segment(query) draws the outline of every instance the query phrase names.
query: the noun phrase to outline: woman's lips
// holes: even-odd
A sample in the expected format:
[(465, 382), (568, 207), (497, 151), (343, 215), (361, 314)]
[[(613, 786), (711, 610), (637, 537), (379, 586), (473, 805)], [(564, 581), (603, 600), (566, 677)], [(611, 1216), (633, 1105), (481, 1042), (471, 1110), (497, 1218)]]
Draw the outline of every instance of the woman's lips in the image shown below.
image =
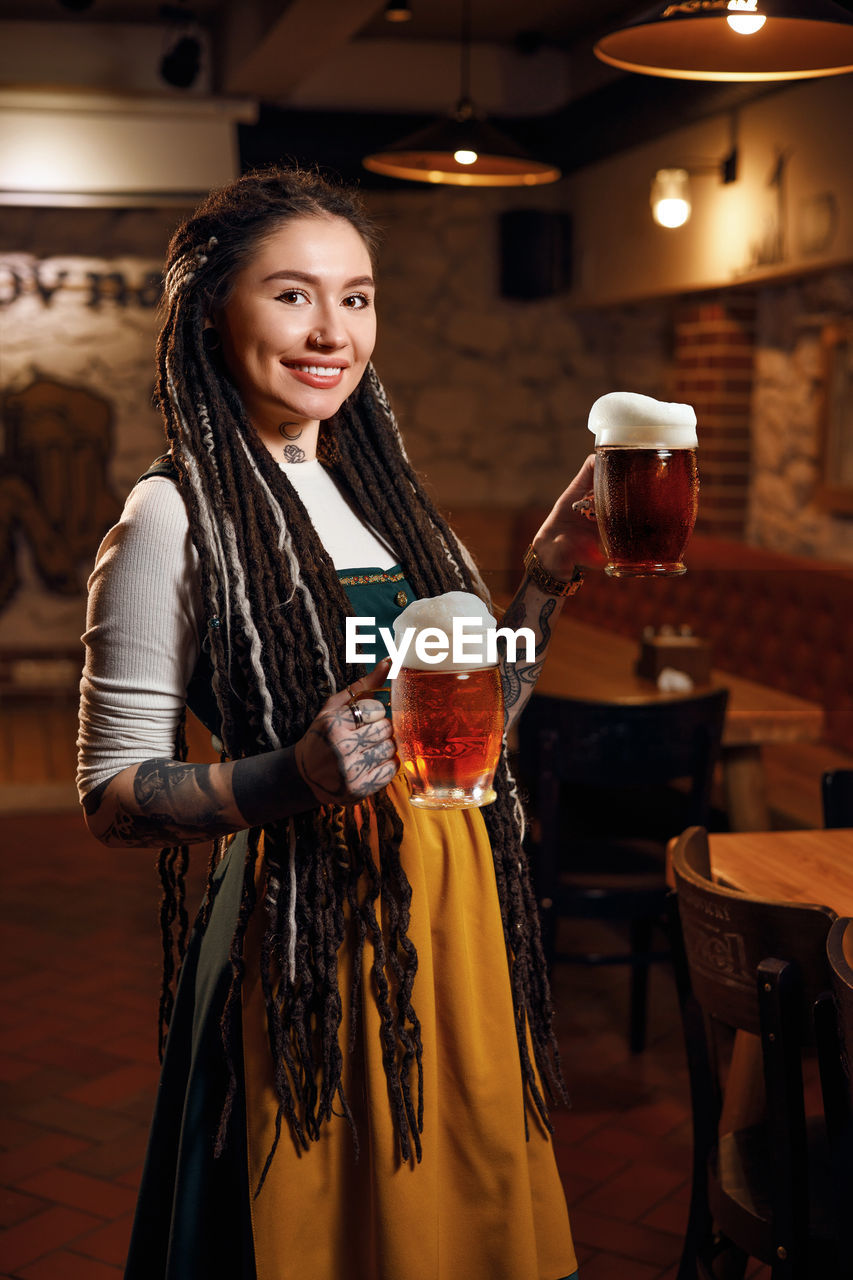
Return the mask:
[(311, 362), (297, 363), (288, 363), (284, 366), (296, 379), (304, 384), (317, 389), (325, 389), (338, 387), (347, 366), (318, 364)]

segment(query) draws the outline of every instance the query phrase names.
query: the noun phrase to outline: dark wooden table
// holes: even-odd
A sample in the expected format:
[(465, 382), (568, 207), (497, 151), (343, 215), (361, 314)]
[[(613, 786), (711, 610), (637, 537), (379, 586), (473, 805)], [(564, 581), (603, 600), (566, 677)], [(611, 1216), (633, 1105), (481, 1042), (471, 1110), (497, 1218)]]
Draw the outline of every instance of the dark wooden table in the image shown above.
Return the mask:
[[(820, 705), (715, 668), (709, 685), (694, 688), (696, 693), (711, 687), (727, 687), (729, 698), (723, 737), (722, 763), (730, 822), (737, 831), (766, 831), (771, 827), (766, 799), (766, 785), (761, 753), (764, 743), (817, 742), (823, 733), (824, 713)], [(538, 692), (552, 696), (630, 704), (685, 696), (660, 692), (654, 683), (637, 676), (634, 669), (640, 642), (572, 619), (569, 602), (555, 627), (544, 668), (536, 687)], [(496, 604), (505, 609), (508, 597), (498, 597)]]

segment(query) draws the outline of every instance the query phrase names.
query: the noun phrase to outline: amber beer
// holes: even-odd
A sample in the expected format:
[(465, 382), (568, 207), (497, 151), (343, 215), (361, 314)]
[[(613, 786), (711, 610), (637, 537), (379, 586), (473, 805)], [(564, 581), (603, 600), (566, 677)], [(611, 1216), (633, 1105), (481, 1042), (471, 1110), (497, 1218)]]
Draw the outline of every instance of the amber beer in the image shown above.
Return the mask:
[(686, 572), (682, 558), (697, 519), (699, 482), (696, 452), (694, 448), (622, 447), (609, 445), (596, 447), (595, 480), (595, 509), (601, 538), (608, 560), (604, 570), (611, 576), (677, 576)]
[(504, 714), (499, 667), (495, 666), (459, 671), (402, 668), (392, 682), (391, 707), (394, 732), (403, 771), (411, 786), (410, 803), (427, 808), (460, 808), (485, 806), (497, 798), (492, 784), (501, 748)]

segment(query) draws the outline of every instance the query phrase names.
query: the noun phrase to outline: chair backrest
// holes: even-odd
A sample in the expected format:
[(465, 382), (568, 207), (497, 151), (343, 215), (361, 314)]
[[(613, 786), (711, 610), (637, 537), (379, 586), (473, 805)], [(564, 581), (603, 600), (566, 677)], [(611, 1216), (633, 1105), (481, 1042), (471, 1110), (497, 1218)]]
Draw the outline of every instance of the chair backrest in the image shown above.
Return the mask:
[(832, 1155), (831, 1172), (843, 1276), (853, 1276), (853, 1223), (849, 1210), (853, 1199), (853, 919), (844, 916), (833, 923), (826, 943), (832, 982), (832, 1019), (825, 1024), (826, 1034), (820, 1049), (824, 1050), (821, 1066), (821, 1076)]
[(519, 745), (523, 768), (548, 769), (558, 781), (593, 788), (649, 787), (688, 777), (692, 781), (685, 824), (706, 825), (714, 766), (719, 753), (728, 692), (721, 689), (695, 696), (632, 704), (566, 699), (534, 694), (519, 720)]
[(837, 769), (823, 773), (822, 779), (822, 798), (824, 826), (830, 828), (853, 827), (853, 769)]
[(832, 924), (827, 941), (827, 953), (830, 966), (840, 1049), (845, 1068), (851, 1111), (853, 1111), (853, 918), (841, 917)]
[(798, 976), (799, 1035), (803, 1044), (814, 1044), (813, 1006), (816, 999), (830, 985), (825, 943), (835, 914), (826, 906), (764, 900), (712, 883), (703, 872), (701, 842), (688, 830), (676, 841), (672, 853), (672, 867), (691, 985), (697, 1001), (707, 1014), (730, 1027), (761, 1035), (757, 973), (760, 963), (773, 959), (794, 965)]

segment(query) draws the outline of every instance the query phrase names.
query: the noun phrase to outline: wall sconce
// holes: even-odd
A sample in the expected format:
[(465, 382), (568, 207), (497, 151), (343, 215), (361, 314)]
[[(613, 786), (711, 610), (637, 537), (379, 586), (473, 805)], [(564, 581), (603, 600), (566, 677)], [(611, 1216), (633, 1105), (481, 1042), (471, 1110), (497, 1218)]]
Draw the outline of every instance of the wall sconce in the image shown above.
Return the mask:
[(681, 168), (658, 169), (652, 184), (650, 201), (654, 220), (661, 226), (668, 228), (676, 228), (685, 224), (690, 217), (691, 207), (688, 170)]
[(670, 168), (658, 170), (652, 182), (650, 200), (653, 218), (660, 226), (671, 229), (683, 226), (689, 219), (692, 207), (690, 193), (690, 176), (708, 173), (718, 173), (723, 184), (730, 184), (737, 179), (738, 150), (734, 145), (722, 162), (699, 162), (688, 168)]

